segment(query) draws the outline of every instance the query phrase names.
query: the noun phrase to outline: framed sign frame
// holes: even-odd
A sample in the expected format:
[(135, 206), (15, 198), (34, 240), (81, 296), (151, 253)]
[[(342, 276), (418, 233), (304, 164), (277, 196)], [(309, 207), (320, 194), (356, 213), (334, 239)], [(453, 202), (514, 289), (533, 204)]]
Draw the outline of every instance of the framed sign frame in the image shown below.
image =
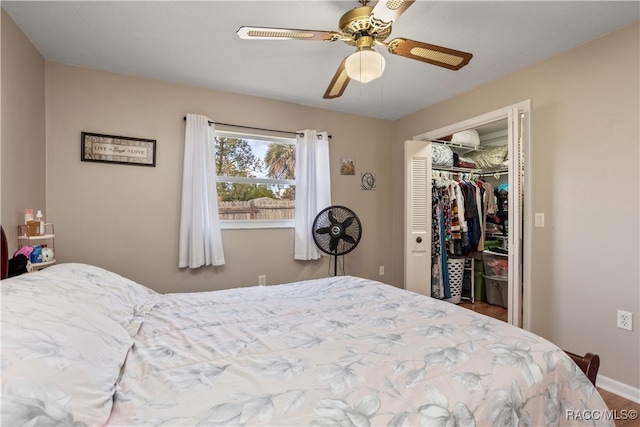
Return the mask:
[(84, 132), (81, 132), (81, 161), (99, 162), (154, 167), (156, 166), (156, 140), (117, 136)]

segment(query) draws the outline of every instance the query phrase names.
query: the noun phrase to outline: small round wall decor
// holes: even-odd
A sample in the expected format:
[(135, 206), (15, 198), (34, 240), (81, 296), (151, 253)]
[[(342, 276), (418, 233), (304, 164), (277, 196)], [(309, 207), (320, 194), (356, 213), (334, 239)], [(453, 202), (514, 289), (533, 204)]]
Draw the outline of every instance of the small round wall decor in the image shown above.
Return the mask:
[(366, 172), (361, 174), (361, 186), (362, 190), (375, 190), (376, 184), (376, 182), (375, 177), (373, 173)]

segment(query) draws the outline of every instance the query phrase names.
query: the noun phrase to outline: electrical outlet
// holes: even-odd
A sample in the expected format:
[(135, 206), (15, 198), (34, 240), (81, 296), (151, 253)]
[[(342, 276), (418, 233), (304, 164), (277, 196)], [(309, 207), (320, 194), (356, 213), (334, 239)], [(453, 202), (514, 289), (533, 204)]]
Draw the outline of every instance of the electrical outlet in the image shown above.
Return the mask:
[(633, 314), (630, 312), (623, 311), (618, 309), (617, 314), (617, 327), (623, 329), (631, 331), (632, 329), (632, 322)]
[(266, 285), (266, 275), (259, 275), (258, 278), (258, 285)]
[(384, 266), (379, 266), (379, 275), (382, 276), (384, 275)]

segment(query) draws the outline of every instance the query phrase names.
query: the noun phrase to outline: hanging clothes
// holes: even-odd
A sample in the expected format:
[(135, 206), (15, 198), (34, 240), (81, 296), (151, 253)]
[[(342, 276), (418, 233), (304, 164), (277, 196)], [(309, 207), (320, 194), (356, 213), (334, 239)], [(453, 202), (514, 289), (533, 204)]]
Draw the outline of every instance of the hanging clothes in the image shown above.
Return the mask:
[(485, 209), (486, 204), (485, 201), (485, 190), (481, 181), (477, 181), (472, 183), (476, 189), (476, 197), (477, 213), (479, 224), (480, 234), (476, 249), (480, 251), (484, 250), (485, 230), (485, 224), (486, 220)]
[(508, 187), (504, 183), (499, 186), (494, 190), (494, 194), (496, 198), (498, 211), (497, 216), (499, 219), (499, 227), (502, 232), (503, 236), (507, 236), (506, 222), (508, 219), (508, 213), (504, 207), (505, 202), (508, 196)]
[[(451, 296), (449, 275), (448, 268), (448, 251), (443, 249), (440, 259), (442, 266), (441, 268), (442, 272), (442, 292), (441, 294), (443, 298), (450, 298)], [(443, 208), (440, 213), (441, 217), (440, 225), (441, 229), (441, 247), (446, 248), (448, 232), (447, 231), (447, 222), (445, 213), (446, 211), (446, 206), (447, 202), (443, 203)], [(447, 190), (446, 189), (441, 193), (446, 194)], [(448, 200), (445, 196), (443, 200)]]
[(432, 256), (431, 263), (431, 296), (435, 298), (441, 298), (444, 293), (444, 287), (441, 257), (442, 259), (441, 228), (441, 202), (438, 189), (435, 185), (432, 185), (432, 216), (431, 220), (432, 230), (432, 248), (431, 252)]
[(444, 182), (442, 187), (439, 188), (439, 196), (442, 201), (442, 207), (441, 211), (442, 221), (441, 219), (442, 234), (444, 238), (443, 244), (444, 252), (449, 253), (452, 239), (451, 214), (451, 201), (447, 182)]
[(432, 179), (432, 243), (431, 280), (431, 296), (435, 298), (450, 298), (451, 290), (448, 272), (448, 256), (466, 256), (475, 251), (482, 251), (484, 247), (486, 216), (493, 195), (487, 191), (493, 187), (489, 184), (477, 180), (477, 176), (470, 174), (457, 174), (458, 180), (453, 179), (449, 172), (434, 171)]
[(460, 183), (463, 192), (463, 196), (465, 201), (465, 218), (467, 222), (468, 234), (468, 240), (467, 245), (464, 246), (464, 250), (467, 251), (477, 247), (481, 237), (481, 223), (478, 214), (478, 200), (475, 196), (479, 189), (470, 182), (463, 182)]
[(490, 216), (495, 215), (497, 208), (494, 195), (494, 190), (492, 184), (488, 183), (489, 182), (482, 181), (483, 187), (485, 188), (486, 208), (486, 215)]
[(459, 215), (458, 204), (461, 199), (458, 196), (455, 187), (459, 185), (453, 181), (449, 188), (449, 194), (451, 202), (451, 240), (450, 252), (453, 254), (462, 254), (462, 237), (460, 219)]

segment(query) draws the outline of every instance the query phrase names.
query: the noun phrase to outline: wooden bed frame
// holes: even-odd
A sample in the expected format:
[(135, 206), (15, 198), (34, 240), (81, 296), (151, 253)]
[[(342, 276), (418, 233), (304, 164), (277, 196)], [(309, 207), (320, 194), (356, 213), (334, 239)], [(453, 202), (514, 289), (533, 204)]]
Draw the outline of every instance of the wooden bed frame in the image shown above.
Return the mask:
[(591, 353), (587, 353), (583, 356), (580, 356), (565, 350), (565, 354), (566, 352), (580, 368), (585, 374), (594, 386), (596, 385), (596, 379), (599, 368), (600, 363), (600, 359), (598, 355)]
[(6, 279), (8, 272), (8, 252), (7, 241), (5, 233), (3, 228), (0, 224), (1, 240), (1, 260), (0, 258), (1, 266), (1, 275), (0, 279)]
[[(587, 353), (583, 356), (581, 356), (565, 351), (574, 361), (586, 375), (593, 385), (595, 386), (600, 360), (598, 355), (591, 353)], [(4, 279), (7, 277), (8, 261), (8, 251), (6, 235), (1, 225), (0, 224), (1, 238), (2, 256), (0, 261), (1, 263), (1, 278)]]

